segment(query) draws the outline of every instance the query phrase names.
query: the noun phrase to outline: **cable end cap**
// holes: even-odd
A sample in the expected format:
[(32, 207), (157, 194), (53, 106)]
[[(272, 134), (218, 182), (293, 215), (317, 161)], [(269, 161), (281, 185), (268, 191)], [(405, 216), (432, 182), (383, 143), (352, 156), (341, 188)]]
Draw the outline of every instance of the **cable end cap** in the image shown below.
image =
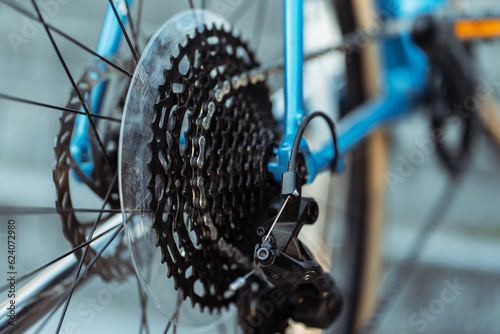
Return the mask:
[(282, 188), (281, 195), (284, 197), (290, 196), (299, 197), (301, 194), (302, 179), (298, 172), (294, 171), (287, 171), (282, 174), (282, 179), (281, 184)]

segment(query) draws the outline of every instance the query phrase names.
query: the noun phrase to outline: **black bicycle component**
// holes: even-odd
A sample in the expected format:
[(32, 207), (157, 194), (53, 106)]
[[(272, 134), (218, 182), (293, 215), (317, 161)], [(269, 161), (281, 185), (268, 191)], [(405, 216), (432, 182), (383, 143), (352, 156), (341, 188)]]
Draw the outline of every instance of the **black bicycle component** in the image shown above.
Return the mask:
[(238, 312), (238, 323), (245, 334), (262, 334), (277, 333), (284, 334), (289, 325), (288, 320), (290, 316), (290, 312), (289, 302), (285, 293), (281, 290), (269, 285), (257, 284), (253, 282), (254, 288), (251, 294), (242, 294), (237, 302)]
[(178, 46), (179, 54), (171, 59), (171, 66), (164, 71), (165, 82), (158, 87), (160, 97), (155, 106), (155, 118), (151, 125), (153, 135), (148, 145), (152, 157), (147, 166), (151, 174), (147, 184), (151, 195), (149, 206), (154, 214), (153, 227), (158, 238), (157, 245), (162, 249), (162, 261), (166, 263), (168, 270), (167, 276), (174, 279), (176, 289), (182, 291), (183, 297), (211, 311), (228, 305), (245, 296), (254, 296), (247, 285), (235, 294), (227, 295), (230, 283), (253, 269), (253, 248), (260, 238), (256, 232), (257, 228), (273, 214), (272, 203), (279, 200), (278, 192), (271, 189), (261, 159), (267, 155), (276, 135), (268, 89), (265, 80), (250, 71), (259, 65), (245, 43), (229, 31), (206, 26)]
[[(441, 20), (431, 15), (423, 15), (416, 19), (412, 32), (413, 39), (416, 43), (426, 54), (432, 67), (430, 102), (432, 114), (431, 124), (434, 140), (436, 144), (436, 149), (443, 164), (454, 177), (462, 171), (468, 159), (472, 140), (473, 122), (477, 110), (476, 95), (477, 79), (473, 61), (467, 50), (466, 46), (455, 36), (453, 21), (445, 19)], [(443, 139), (446, 123), (453, 116), (461, 122), (461, 137), (458, 149), (454, 150), (445, 144)]]
[[(260, 244), (256, 245), (254, 254), (255, 262), (259, 265), (269, 281), (276, 287), (285, 293), (287, 300), (286, 308), (287, 316), (295, 321), (304, 323), (307, 327), (328, 328), (340, 314), (342, 307), (342, 297), (333, 280), (324, 270), (304, 244), (297, 238), (304, 224), (312, 224), (317, 220), (319, 213), (317, 202), (311, 198), (301, 198), (300, 193), (301, 184), (290, 181), (291, 187), (285, 183), (282, 192), (292, 192), (298, 195), (288, 195), (281, 213), (272, 225), (271, 229)], [(291, 173), (289, 177), (283, 176), (283, 180), (298, 180)]]
[[(329, 127), (331, 133), (334, 149), (334, 157), (331, 164), (331, 170), (332, 172), (336, 170), (339, 158), (339, 154), (337, 137), (335, 125), (333, 121), (329, 116), (322, 112), (316, 111), (306, 116), (300, 125), (298, 129), (293, 143), (287, 168), (287, 172), (299, 171), (301, 166), (299, 158), (299, 149), (301, 140), (306, 129), (310, 122), (315, 118), (320, 117), (324, 119)], [(303, 163), (301, 167), (305, 167), (305, 163)], [(307, 179), (307, 173), (305, 173), (305, 179)], [(283, 175), (283, 178), (288, 177), (287, 175)]]
[[(94, 223), (84, 222), (79, 220), (73, 209), (73, 205), (70, 186), (70, 173), (74, 173), (84, 184), (98, 196), (103, 199), (112, 183), (116, 171), (118, 160), (117, 146), (118, 148), (119, 125), (108, 122), (100, 122), (96, 124), (113, 170), (108, 168), (99, 149), (95, 135), (89, 126), (89, 137), (94, 167), (93, 174), (88, 176), (83, 172), (73, 156), (70, 146), (77, 116), (76, 114), (68, 111), (63, 111), (60, 118), (61, 127), (55, 141), (55, 165), (53, 173), (57, 194), (56, 207), (60, 212), (64, 235), (75, 248), (87, 240), (88, 230)], [(91, 105), (92, 92), (94, 87), (103, 82), (113, 80), (119, 72), (114, 68), (106, 66), (103, 62), (97, 60), (87, 68), (77, 83), (78, 89), (84, 97), (87, 105)], [(111, 257), (106, 259), (102, 258), (96, 265), (96, 270), (104, 281), (109, 281), (113, 279), (123, 280), (134, 270), (129, 266), (124, 266), (120, 260)], [(117, 90), (117, 97), (112, 105), (106, 109), (107, 116), (114, 116), (119, 119), (125, 103), (125, 96), (129, 82), (127, 79)], [(118, 183), (112, 190), (112, 194), (106, 203), (112, 209), (120, 210), (118, 191)], [(73, 90), (66, 108), (78, 110), (82, 104)], [(97, 253), (90, 248), (85, 259), (85, 264), (89, 263)], [(129, 70), (131, 64), (127, 61), (122, 61), (120, 65)], [(78, 251), (74, 254), (80, 259), (83, 251)]]
[(301, 187), (304, 183), (303, 179), (297, 171), (287, 171), (282, 174), (282, 189), (281, 194), (283, 197), (292, 196), (296, 197), (300, 195), (300, 191)]
[[(305, 164), (299, 153), (299, 144), (307, 126), (314, 117), (322, 117), (326, 120), (330, 128), (335, 149), (335, 157), (332, 167), (332, 171), (336, 167), (338, 159), (338, 147), (334, 122), (323, 112), (316, 112), (307, 116), (300, 126), (294, 140), (288, 165), (287, 171), (282, 174), (281, 187), (281, 195), (285, 200), (276, 219), (268, 226), (268, 231), (261, 244), (255, 246), (254, 259), (271, 284), (285, 293), (287, 303), (279, 309), (286, 319), (290, 318), (311, 327), (326, 329), (332, 324), (339, 315), (342, 309), (342, 298), (333, 280), (324, 270), (304, 244), (297, 238), (304, 224), (313, 224), (319, 216), (319, 208), (317, 203), (313, 198), (301, 198), (301, 188), (307, 178), (307, 174), (304, 170)], [(254, 297), (253, 304), (263, 302), (262, 293)], [(265, 229), (261, 227), (257, 229), (257, 234), (262, 236), (266, 233)], [(278, 327), (274, 331), (280, 331)]]

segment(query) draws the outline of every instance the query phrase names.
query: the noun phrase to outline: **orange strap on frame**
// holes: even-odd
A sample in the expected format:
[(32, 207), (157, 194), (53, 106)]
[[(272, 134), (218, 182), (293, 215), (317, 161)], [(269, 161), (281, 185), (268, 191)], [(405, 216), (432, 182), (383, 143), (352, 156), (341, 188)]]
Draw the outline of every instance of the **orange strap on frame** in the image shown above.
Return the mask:
[(471, 19), (457, 20), (455, 23), (455, 33), (458, 38), (462, 40), (481, 39), (486, 39), (491, 38), (500, 37), (500, 18), (494, 18), (490, 19)]

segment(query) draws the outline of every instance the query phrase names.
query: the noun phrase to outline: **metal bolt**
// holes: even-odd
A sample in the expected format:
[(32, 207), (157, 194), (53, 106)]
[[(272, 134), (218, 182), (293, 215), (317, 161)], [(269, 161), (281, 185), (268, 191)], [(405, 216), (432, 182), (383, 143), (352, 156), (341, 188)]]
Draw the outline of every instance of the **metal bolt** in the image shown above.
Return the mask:
[(259, 236), (263, 236), (265, 233), (266, 232), (264, 228), (262, 227), (258, 227), (257, 230), (257, 235)]
[(307, 281), (311, 278), (311, 275), (307, 274), (306, 274), (303, 279)]
[(319, 213), (319, 209), (318, 205), (316, 201), (312, 200), (309, 204), (307, 209), (308, 213), (308, 218), (311, 223), (313, 223), (318, 219)]
[(262, 261), (264, 261), (268, 259), (270, 255), (269, 250), (265, 248), (262, 248), (258, 250), (257, 255), (258, 259)]

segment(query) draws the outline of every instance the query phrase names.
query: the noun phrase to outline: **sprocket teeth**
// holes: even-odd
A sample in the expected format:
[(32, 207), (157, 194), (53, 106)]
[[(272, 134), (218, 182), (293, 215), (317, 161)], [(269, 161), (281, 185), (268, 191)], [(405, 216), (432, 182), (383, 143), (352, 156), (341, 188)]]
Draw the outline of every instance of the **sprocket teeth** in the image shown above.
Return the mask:
[[(176, 56), (175, 58), (172, 54), (170, 57), (170, 65), (172, 69), (176, 60)], [(167, 71), (164, 73), (168, 73)], [(165, 77), (168, 78), (168, 76)]]
[[(194, 299), (192, 295), (190, 295), (189, 298), (191, 302), (191, 306), (194, 308), (195, 307), (195, 303)], [(200, 306), (201, 309), (201, 304), (199, 304)]]
[[(154, 198), (154, 180), (156, 175), (164, 174), (166, 179), (165, 191), (173, 199), (168, 214), (173, 220), (169, 231), (163, 223), (162, 216), (165, 209), (156, 201), (151, 201), (150, 208), (155, 214), (153, 227), (159, 236), (163, 231), (171, 235), (161, 239), (162, 259), (168, 267), (167, 276), (174, 279), (175, 289), (182, 292), (184, 300), (189, 297), (192, 306), (199, 305), (200, 309), (218, 313), (235, 301), (236, 294), (225, 298), (218, 293), (227, 290), (228, 282), (237, 278), (248, 267), (235, 260), (235, 252), (240, 252), (239, 256), (248, 257), (248, 263), (256, 240), (253, 224), (258, 224), (258, 220), (244, 221), (245, 217), (250, 218), (250, 213), (261, 211), (253, 207), (267, 202), (263, 201), (242, 204), (242, 199), (264, 198), (260, 176), (260, 164), (255, 164), (254, 157), (260, 157), (266, 144), (259, 140), (253, 140), (251, 134), (272, 120), (271, 106), (268, 98), (269, 92), (264, 82), (248, 83), (237, 90), (228, 90), (225, 97), (219, 101), (215, 100), (215, 90), (224, 82), (228, 82), (232, 77), (258, 65), (247, 45), (224, 27), (202, 25), (193, 35), (186, 35), (185, 42), (177, 44), (178, 56), (170, 55), (170, 68), (163, 70), (165, 82), (158, 87), (160, 97), (154, 112), (159, 121), (162, 108), (167, 108), (169, 113), (174, 104), (178, 108), (169, 126), (156, 121), (150, 124), (155, 139), (167, 134), (173, 143), (166, 146), (148, 145), (149, 150), (160, 149), (169, 160), (167, 170), (160, 166), (157, 152), (150, 152), (156, 161), (148, 163), (147, 167), (151, 174), (148, 190)], [(197, 51), (201, 54), (202, 60), (197, 68), (192, 56), (189, 63), (189, 68), (185, 75), (180, 73), (178, 63), (186, 56), (194, 55)], [(194, 290), (194, 282), (200, 278), (215, 286), (215, 295), (205, 289), (205, 295), (199, 296)], [(205, 119), (208, 114), (206, 110), (197, 108), (201, 103), (214, 102), (216, 112), (213, 116), (215, 120)], [(172, 84), (181, 80), (184, 85), (184, 92), (197, 92), (187, 98), (185, 93), (174, 93)], [(238, 47), (244, 48), (248, 55), (250, 65), (244, 64), (237, 54)], [(222, 252), (217, 243), (222, 235), (230, 247)], [(220, 38), (218, 44), (210, 44), (206, 40), (214, 35)], [(178, 138), (186, 137), (183, 151), (179, 148)], [(187, 110), (193, 110), (187, 118), (187, 129), (182, 125)], [(207, 206), (199, 206), (196, 198), (207, 199)], [(199, 145), (199, 139), (203, 136), (210, 139), (203, 145)], [(193, 268), (189, 278), (185, 277), (187, 267)], [(212, 241), (211, 229), (220, 237)], [(225, 101), (234, 96), (233, 103), (225, 106)], [(226, 45), (230, 45), (234, 52), (228, 54)], [(213, 221), (202, 219), (209, 213)], [(218, 71), (219, 64), (224, 64), (224, 71)], [(179, 239), (174, 242), (172, 236), (174, 231)], [(186, 254), (176, 253), (181, 247)], [(210, 77), (210, 71), (214, 69), (215, 77)], [(193, 223), (187, 226), (186, 216)], [(204, 119), (210, 126), (203, 127)], [(197, 161), (201, 156), (203, 164)], [(256, 198), (252, 192), (260, 194)], [(249, 237), (242, 239), (241, 234)], [(225, 271), (222, 265), (227, 263)], [(272, 137), (264, 139), (270, 141)]]

